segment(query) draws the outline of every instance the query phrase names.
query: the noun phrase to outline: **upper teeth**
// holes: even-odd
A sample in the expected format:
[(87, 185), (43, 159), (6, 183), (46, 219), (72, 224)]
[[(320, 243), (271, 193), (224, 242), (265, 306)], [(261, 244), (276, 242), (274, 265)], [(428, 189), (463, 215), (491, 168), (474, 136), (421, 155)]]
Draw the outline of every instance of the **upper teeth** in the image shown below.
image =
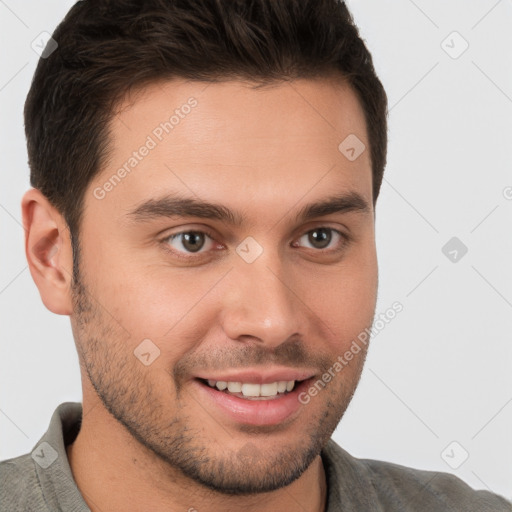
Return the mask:
[(262, 397), (274, 396), (280, 393), (288, 392), (293, 390), (295, 384), (295, 380), (289, 381), (279, 381), (271, 383), (261, 384), (237, 382), (216, 381), (214, 380), (208, 379), (208, 383), (211, 387), (215, 387), (221, 391), (226, 389), (230, 392), (235, 393), (241, 393), (245, 396), (254, 397), (264, 396)]

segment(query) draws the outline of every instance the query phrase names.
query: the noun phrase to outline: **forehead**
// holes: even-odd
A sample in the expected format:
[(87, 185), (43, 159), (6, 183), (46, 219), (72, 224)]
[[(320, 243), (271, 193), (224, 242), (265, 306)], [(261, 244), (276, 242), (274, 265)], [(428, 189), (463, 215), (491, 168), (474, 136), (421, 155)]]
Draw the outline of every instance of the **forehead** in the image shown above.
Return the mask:
[[(364, 113), (355, 93), (347, 84), (338, 78), (330, 78), (281, 82), (258, 88), (241, 81), (210, 83), (177, 79), (152, 84), (126, 97), (110, 124), (111, 153), (108, 164), (92, 182), (86, 202), (91, 200), (92, 190), (99, 187), (106, 191), (101, 203), (102, 209), (113, 208), (125, 211), (145, 199), (161, 195), (167, 191), (193, 195), (216, 202), (220, 199), (244, 210), (258, 200), (260, 208), (271, 207), (278, 201), (292, 205), (307, 194), (311, 197), (328, 193), (358, 191), (371, 205), (371, 163)], [(346, 140), (358, 143), (357, 152), (366, 147), (356, 159), (349, 159), (341, 150)]]

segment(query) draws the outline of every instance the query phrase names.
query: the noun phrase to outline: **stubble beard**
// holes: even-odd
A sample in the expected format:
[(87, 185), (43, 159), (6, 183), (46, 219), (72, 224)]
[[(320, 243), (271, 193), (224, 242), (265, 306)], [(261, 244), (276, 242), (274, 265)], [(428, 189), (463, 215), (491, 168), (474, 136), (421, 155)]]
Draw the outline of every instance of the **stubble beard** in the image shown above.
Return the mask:
[(167, 397), (156, 391), (154, 381), (155, 375), (123, 346), (123, 337), (128, 341), (130, 336), (92, 299), (78, 272), (72, 286), (74, 309), (73, 317), (75, 338), (81, 365), (104, 407), (150, 454), (155, 456), (169, 468), (169, 478), (174, 479), (177, 472), (210, 491), (227, 495), (251, 495), (273, 491), (288, 485), (300, 477), (320, 453), (340, 421), (352, 398), (361, 374), (362, 363), (355, 383), (347, 390), (340, 377), (321, 392), (326, 406), (310, 420), (300, 441), (283, 444), (277, 450), (274, 441), (266, 449), (265, 438), (269, 434), (259, 433), (257, 428), (240, 428), (241, 435), (249, 439), (236, 447), (219, 444), (201, 425), (200, 421), (194, 422), (185, 410), (186, 400), (182, 400), (188, 393), (190, 404), (197, 400), (173, 378), (173, 372), (165, 373), (169, 380), (168, 388), (174, 387), (175, 402), (173, 407), (171, 391)]

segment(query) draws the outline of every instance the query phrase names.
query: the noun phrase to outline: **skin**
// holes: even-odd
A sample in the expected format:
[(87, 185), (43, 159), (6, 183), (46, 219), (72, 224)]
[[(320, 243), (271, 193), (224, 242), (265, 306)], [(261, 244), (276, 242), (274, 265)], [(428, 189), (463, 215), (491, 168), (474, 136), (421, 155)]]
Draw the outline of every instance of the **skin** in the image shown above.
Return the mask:
[[(367, 149), (353, 162), (338, 151), (338, 144), (353, 133), (369, 147), (362, 108), (352, 89), (337, 77), (280, 83), (255, 90), (241, 80), (209, 84), (179, 80), (152, 84), (124, 99), (110, 125), (111, 149), (109, 161), (86, 190), (80, 238), (80, 282), (72, 283), (72, 251), (66, 222), (37, 189), (28, 190), (22, 202), (29, 268), (46, 307), (56, 314), (69, 315), (80, 360), (83, 391), (83, 422), (76, 441), (66, 448), (74, 478), (91, 510), (167, 511), (171, 510), (224, 511), (325, 510), (327, 487), (320, 452), (343, 415), (356, 389), (366, 355), (366, 347), (291, 419), (274, 426), (249, 427), (228, 417), (198, 391), (196, 372), (215, 369), (266, 368), (273, 365), (312, 369), (318, 378), (374, 319), (378, 281), (370, 155)], [(246, 222), (239, 227), (214, 219), (166, 217), (136, 224), (126, 214), (144, 201), (171, 191), (217, 203), (243, 214)], [(94, 188), (101, 187), (160, 124), (192, 95), (198, 105), (119, 183), (101, 199), (94, 197)], [(343, 192), (358, 192), (370, 206), (368, 210), (332, 213), (301, 223), (293, 219), (303, 205)], [(188, 251), (182, 236), (165, 240), (170, 234), (208, 229), (211, 234), (198, 253)], [(264, 249), (252, 264), (241, 258), (235, 248), (249, 235)], [(143, 339), (151, 339), (161, 353), (148, 367), (133, 355)], [(349, 236), (348, 243), (331, 231), (331, 243), (326, 248), (307, 235), (320, 227), (331, 227)]]

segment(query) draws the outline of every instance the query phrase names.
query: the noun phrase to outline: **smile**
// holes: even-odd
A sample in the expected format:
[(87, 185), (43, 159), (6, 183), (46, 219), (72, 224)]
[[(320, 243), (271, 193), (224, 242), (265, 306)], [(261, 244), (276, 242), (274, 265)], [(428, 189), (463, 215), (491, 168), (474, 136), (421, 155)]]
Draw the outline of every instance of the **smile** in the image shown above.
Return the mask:
[(229, 382), (223, 381), (217, 381), (210, 379), (204, 381), (211, 387), (242, 398), (253, 399), (271, 399), (276, 398), (280, 395), (290, 392), (295, 388), (296, 381), (279, 381), (263, 384), (251, 383), (247, 383), (236, 381)]
[(299, 401), (298, 396), (300, 392), (308, 387), (313, 378), (302, 380), (279, 381), (260, 383), (237, 381), (219, 381), (211, 379), (197, 378), (193, 380), (202, 403), (221, 421), (229, 420), (239, 424), (262, 426), (276, 425), (284, 422), (288, 423), (295, 420), (305, 409), (303, 404)]

